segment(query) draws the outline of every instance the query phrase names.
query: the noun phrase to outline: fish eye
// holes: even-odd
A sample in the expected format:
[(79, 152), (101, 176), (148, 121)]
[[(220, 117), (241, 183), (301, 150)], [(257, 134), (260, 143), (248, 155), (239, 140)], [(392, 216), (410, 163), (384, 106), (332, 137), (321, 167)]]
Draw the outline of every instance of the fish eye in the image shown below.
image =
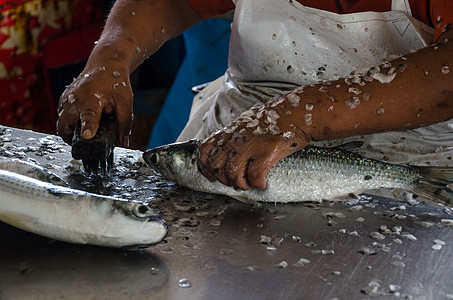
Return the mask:
[(156, 153), (152, 153), (149, 159), (152, 164), (157, 164), (159, 161), (159, 155)]
[(133, 214), (137, 217), (139, 218), (148, 217), (152, 215), (152, 209), (148, 206), (144, 204), (137, 204), (139, 205), (135, 205), (133, 209)]

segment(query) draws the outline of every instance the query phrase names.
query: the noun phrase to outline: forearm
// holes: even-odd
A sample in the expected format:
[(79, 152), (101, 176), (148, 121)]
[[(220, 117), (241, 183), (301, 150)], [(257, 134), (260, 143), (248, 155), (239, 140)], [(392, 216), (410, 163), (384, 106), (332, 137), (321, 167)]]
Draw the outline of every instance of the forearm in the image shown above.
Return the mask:
[[(283, 97), (281, 103), (272, 107), (282, 116), (277, 123), (282, 131), (293, 131), (301, 133), (310, 140), (326, 140), (356, 135), (409, 128), (414, 128), (444, 121), (453, 117), (453, 41), (445, 43), (440, 42), (438, 46), (425, 48), (417, 52), (406, 55), (402, 58), (392, 61), (390, 67), (380, 68), (380, 74), (371, 80), (371, 73), (364, 77), (358, 77), (361, 83), (351, 83), (355, 78), (348, 78), (335, 81), (330, 85), (316, 85), (304, 88), (302, 92), (289, 94)], [(383, 78), (387, 83), (380, 83), (379, 77)], [(299, 96), (300, 102), (295, 106), (295, 101)]]
[(103, 64), (117, 67), (128, 73), (130, 73), (147, 58), (154, 53), (167, 41), (179, 35), (188, 28), (201, 20), (194, 10), (189, 6), (185, 0), (154, 0), (140, 1), (118, 0), (113, 7), (106, 22), (103, 32), (97, 44), (89, 57), (87, 64), (87, 69), (99, 67)]

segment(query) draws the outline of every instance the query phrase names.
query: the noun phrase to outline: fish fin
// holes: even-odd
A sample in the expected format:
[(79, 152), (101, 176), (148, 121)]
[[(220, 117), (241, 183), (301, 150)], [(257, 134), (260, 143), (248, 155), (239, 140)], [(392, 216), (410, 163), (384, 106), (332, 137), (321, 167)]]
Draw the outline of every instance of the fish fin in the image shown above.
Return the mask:
[[(349, 194), (337, 196), (331, 198), (325, 199), (324, 200), (332, 201), (336, 201), (343, 202), (350, 201), (355, 199), (359, 199), (359, 198), (358, 194), (354, 193), (349, 193)], [(317, 201), (320, 202), (322, 201)]]
[(362, 147), (364, 143), (363, 141), (352, 141), (354, 142), (350, 142), (334, 147), (341, 150), (348, 151)]
[(249, 203), (253, 203), (255, 202), (251, 200), (244, 196), (236, 195), (227, 195), (230, 197), (244, 203), (251, 204)]
[(418, 171), (421, 175), (421, 177), (418, 181), (416, 186), (413, 190), (413, 192), (432, 201), (443, 204), (449, 206), (453, 206), (453, 168), (443, 167), (416, 167)]

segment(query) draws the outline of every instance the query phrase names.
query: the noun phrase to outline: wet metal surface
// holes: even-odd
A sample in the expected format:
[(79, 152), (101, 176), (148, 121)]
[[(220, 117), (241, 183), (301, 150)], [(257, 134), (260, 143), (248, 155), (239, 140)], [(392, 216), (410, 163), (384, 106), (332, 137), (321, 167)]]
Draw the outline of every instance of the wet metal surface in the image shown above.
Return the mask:
[(0, 156), (14, 157), (34, 161), (65, 179), (72, 187), (94, 192), (150, 201), (170, 225), (170, 234), (161, 244), (137, 251), (128, 251), (91, 246), (75, 245), (56, 241), (25, 232), (0, 222), (0, 299), (40, 299), (73, 298), (105, 299), (310, 299), (453, 299), (452, 259), (453, 253), (453, 215), (443, 208), (388, 198), (367, 195), (345, 202), (331, 202), (319, 204), (245, 204), (226, 197), (194, 192), (166, 180), (146, 167), (141, 160), (139, 152), (121, 149), (115, 149), (115, 165), (111, 177), (88, 180), (82, 175), (79, 162), (71, 162), (70, 148), (57, 137), (0, 126)]

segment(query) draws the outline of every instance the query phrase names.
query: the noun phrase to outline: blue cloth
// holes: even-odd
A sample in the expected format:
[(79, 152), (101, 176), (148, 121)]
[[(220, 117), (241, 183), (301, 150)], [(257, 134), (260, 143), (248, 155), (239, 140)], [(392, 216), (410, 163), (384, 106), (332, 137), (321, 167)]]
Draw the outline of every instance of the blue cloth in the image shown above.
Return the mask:
[(179, 135), (188, 120), (194, 95), (191, 90), (193, 86), (212, 81), (223, 75), (227, 68), (228, 62), (228, 53), (230, 34), (230, 28), (231, 20), (219, 19), (209, 19), (201, 22), (186, 31), (183, 35), (186, 53), (175, 79), (154, 126), (150, 139), (148, 143), (148, 148), (153, 148), (162, 145), (174, 142)]

